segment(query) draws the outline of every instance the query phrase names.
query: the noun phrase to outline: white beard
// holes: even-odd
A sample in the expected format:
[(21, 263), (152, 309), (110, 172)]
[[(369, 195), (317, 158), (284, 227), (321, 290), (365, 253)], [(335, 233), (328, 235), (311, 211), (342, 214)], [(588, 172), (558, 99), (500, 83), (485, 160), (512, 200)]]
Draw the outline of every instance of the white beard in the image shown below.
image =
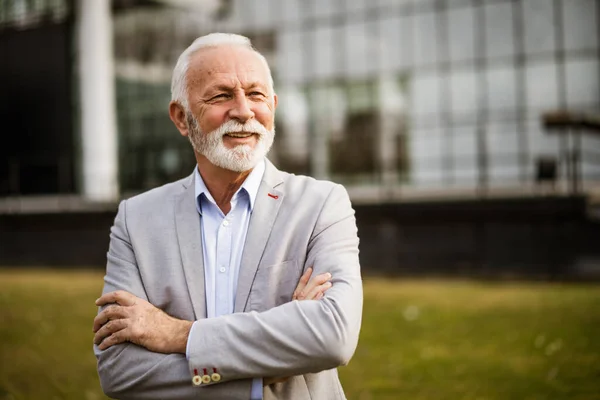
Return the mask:
[[(202, 154), (214, 165), (227, 170), (238, 172), (243, 172), (253, 169), (260, 161), (264, 159), (273, 144), (275, 132), (274, 129), (270, 131), (265, 128), (261, 123), (253, 119), (243, 124), (233, 120), (229, 120), (213, 131), (206, 134), (202, 133), (197, 120), (189, 111), (186, 115), (189, 131), (188, 138), (194, 149), (198, 154)], [(239, 145), (229, 149), (224, 145), (223, 137), (226, 133), (248, 132), (258, 134), (258, 139), (254, 148), (248, 145)]]

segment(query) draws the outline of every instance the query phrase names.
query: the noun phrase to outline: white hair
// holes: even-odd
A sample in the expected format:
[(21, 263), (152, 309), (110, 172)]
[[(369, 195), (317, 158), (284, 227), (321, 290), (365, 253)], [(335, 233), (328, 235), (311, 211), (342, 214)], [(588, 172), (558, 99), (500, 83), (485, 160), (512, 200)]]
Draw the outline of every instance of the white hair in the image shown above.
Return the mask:
[(199, 49), (223, 46), (239, 46), (254, 51), (264, 63), (267, 69), (269, 76), (269, 89), (273, 92), (274, 83), (269, 66), (265, 57), (252, 46), (250, 39), (244, 36), (236, 34), (220, 33), (213, 33), (199, 37), (187, 48), (180, 55), (173, 71), (171, 86), (171, 100), (179, 103), (186, 111), (189, 110), (188, 99), (187, 74), (191, 58)]

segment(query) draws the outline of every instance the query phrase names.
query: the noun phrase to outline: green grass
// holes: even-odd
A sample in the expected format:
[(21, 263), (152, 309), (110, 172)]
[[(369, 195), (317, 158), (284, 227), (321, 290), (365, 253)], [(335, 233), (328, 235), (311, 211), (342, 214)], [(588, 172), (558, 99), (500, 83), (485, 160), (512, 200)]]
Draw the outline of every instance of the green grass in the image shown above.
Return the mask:
[[(372, 280), (365, 281), (365, 306), (360, 343), (354, 358), (348, 366), (339, 370), (348, 399), (600, 399), (600, 285), (565, 285), (534, 283), (512, 283), (494, 284), (459, 281)], [(86, 271), (71, 272), (42, 270), (24, 272), (5, 270), (0, 272), (0, 399), (103, 399), (95, 369), (95, 359), (91, 351), (92, 321), (97, 309), (93, 304), (102, 287), (102, 273)]]

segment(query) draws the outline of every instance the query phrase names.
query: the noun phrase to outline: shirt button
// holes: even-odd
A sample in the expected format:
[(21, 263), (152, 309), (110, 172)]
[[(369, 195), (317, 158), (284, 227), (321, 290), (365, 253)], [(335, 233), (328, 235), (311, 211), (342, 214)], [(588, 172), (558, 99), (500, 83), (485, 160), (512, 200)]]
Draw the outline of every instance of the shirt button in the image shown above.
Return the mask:
[(223, 226), (228, 226), (229, 225), (229, 221), (228, 220), (224, 220), (223, 222)]
[(222, 273), (224, 273), (226, 270), (226, 268), (224, 267), (222, 267), (218, 270)]

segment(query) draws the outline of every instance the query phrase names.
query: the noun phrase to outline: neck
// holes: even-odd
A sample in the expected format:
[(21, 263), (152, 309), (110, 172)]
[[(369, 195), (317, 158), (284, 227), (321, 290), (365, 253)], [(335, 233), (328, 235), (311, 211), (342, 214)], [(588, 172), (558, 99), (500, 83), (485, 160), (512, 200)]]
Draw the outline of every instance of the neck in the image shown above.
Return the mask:
[(208, 190), (220, 209), (226, 214), (230, 211), (231, 207), (230, 203), (233, 196), (243, 183), (252, 170), (238, 172), (224, 169), (214, 165), (202, 155), (196, 155), (199, 172)]

